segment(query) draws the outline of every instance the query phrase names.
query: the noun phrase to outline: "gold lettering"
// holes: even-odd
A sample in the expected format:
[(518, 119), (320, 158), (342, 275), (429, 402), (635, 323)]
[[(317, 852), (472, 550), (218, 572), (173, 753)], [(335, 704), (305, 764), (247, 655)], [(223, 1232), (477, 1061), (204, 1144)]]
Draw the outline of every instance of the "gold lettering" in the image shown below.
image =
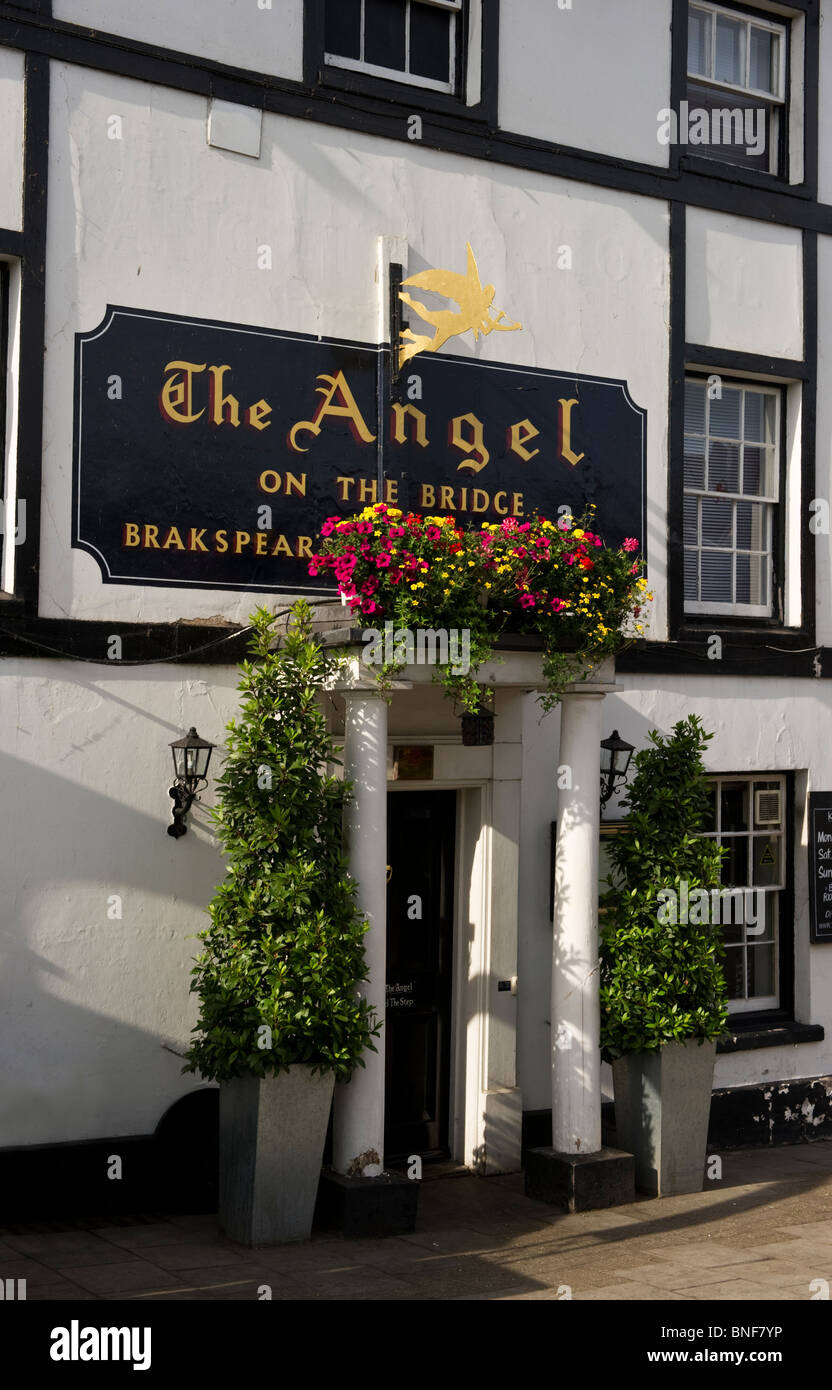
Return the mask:
[[(304, 452), (309, 450), (297, 443), (297, 435), (300, 430), (307, 431), (316, 436), (320, 434), (320, 421), (328, 416), (346, 418), (357, 441), (369, 443), (375, 440), (376, 436), (372, 434), (363, 418), (343, 372), (339, 370), (334, 375), (318, 374), (317, 380), (325, 382), (329, 386), (317, 386), (316, 390), (323, 398), (315, 414), (311, 420), (297, 422), (289, 432), (289, 444), (295, 451)], [(336, 395), (340, 396), (342, 404), (332, 404)]]
[(527, 418), (512, 425), (507, 432), (508, 436), (508, 447), (522, 459), (527, 462), (539, 453), (539, 449), (528, 450), (524, 447), (528, 442), (539, 435), (539, 430), (533, 426), (530, 420)]
[(467, 494), (467, 489), (463, 488), (460, 492), (460, 510), (464, 511), (468, 511)]
[(285, 493), (288, 497), (294, 494), (301, 496), (306, 496), (306, 488), (307, 476), (305, 473), (299, 478), (291, 472), (287, 472), (285, 480)]
[(384, 499), (386, 504), (391, 504), (396, 505), (398, 500), (398, 480), (392, 479), (385, 479), (385, 495)]
[(128, 547), (134, 547), (140, 545), (140, 529), (137, 523), (125, 523), (123, 529), (123, 546)]
[(394, 442), (401, 444), (407, 441), (406, 419), (408, 415), (414, 422), (412, 436), (423, 449), (429, 443), (426, 433), (426, 414), (411, 404), (392, 403), (394, 428), (393, 435)]
[[(225, 373), (231, 370), (229, 365), (208, 367), (210, 378), (209, 389), (209, 403), (211, 422), (216, 427), (228, 422), (235, 428), (239, 427), (239, 403), (236, 397), (230, 394), (223, 396), (223, 381)], [(226, 408), (229, 412), (226, 419)]]
[[(454, 418), (451, 423), (452, 431), (451, 444), (466, 454), (477, 456), (469, 462), (463, 462), (458, 465), (458, 470), (469, 468), (477, 474), (489, 462), (490, 455), (484, 444), (482, 422), (471, 412)], [(467, 440), (462, 432), (464, 424), (471, 426), (472, 438)]]
[(571, 450), (571, 417), (573, 407), (579, 404), (577, 398), (570, 399), (559, 399), (558, 447), (559, 457), (572, 466), (576, 466), (584, 457), (584, 453), (577, 455)]
[(260, 531), (256, 534), (255, 541), (255, 554), (259, 556), (267, 554), (267, 544), (268, 538), (266, 532)]
[(292, 551), (286, 538), (282, 533), (275, 543), (270, 553), (273, 557), (279, 554), (285, 554), (291, 557)]
[(240, 530), (235, 531), (234, 550), (234, 554), (240, 554), (244, 546), (249, 544), (251, 538), (250, 533)]
[(220, 530), (216, 532), (215, 539), (215, 548), (217, 552), (221, 554), (226, 552), (228, 549), (227, 538), (227, 534), (226, 530)]
[[(472, 489), (472, 510), (476, 513), (488, 510), (489, 500), (488, 493), (479, 489)], [(482, 499), (482, 503), (478, 503), (478, 499)]]
[[(493, 506), (496, 513), (500, 515), (506, 515), (508, 510), (505, 501), (507, 495), (505, 491), (499, 491), (494, 495), (493, 502)], [(503, 499), (502, 503), (497, 499)]]
[(205, 535), (205, 529), (191, 528), (189, 534), (188, 549), (192, 551), (198, 550), (208, 552), (208, 547), (202, 543), (201, 537)]
[(453, 487), (442, 485), (440, 488), (440, 501), (439, 505), (441, 510), (456, 510), (455, 504), (453, 500)]
[[(204, 414), (204, 409), (195, 414), (192, 411), (192, 378), (196, 374), (204, 371), (206, 364), (196, 364), (184, 361), (171, 361), (164, 368), (165, 372), (174, 372), (173, 376), (164, 383), (159, 399), (160, 410), (164, 418), (175, 424), (183, 425), (192, 423)], [(184, 381), (178, 379), (178, 372), (184, 372)]]
[(297, 539), (297, 554), (298, 558), (311, 558), (312, 552), (312, 538), (307, 536), (299, 536)]
[(261, 490), (266, 493), (274, 493), (279, 491), (282, 484), (281, 475), (272, 469), (267, 469), (262, 472), (258, 480), (258, 485)]
[(248, 408), (245, 414), (245, 422), (246, 426), (262, 431), (270, 426), (271, 422), (264, 418), (271, 413), (271, 408), (265, 400), (261, 398), (262, 399)]
[(523, 497), (522, 493), (512, 493), (512, 515), (516, 517), (524, 515), (523, 508)]
[(159, 548), (158, 537), (158, 526), (152, 525), (144, 525), (144, 532), (143, 548)]
[(185, 546), (181, 538), (178, 528), (171, 526), (161, 548), (166, 550), (169, 548), (174, 547), (180, 550), (185, 550)]
[(420, 506), (423, 508), (433, 508), (435, 505), (435, 490), (433, 486), (429, 484), (423, 483), (420, 486)]
[(371, 504), (376, 502), (377, 498), (377, 484), (376, 480), (358, 480), (358, 501), (363, 504)]
[(354, 486), (355, 479), (348, 477), (338, 477), (335, 482), (339, 488), (339, 500), (345, 502), (349, 500), (349, 492), (351, 487)]

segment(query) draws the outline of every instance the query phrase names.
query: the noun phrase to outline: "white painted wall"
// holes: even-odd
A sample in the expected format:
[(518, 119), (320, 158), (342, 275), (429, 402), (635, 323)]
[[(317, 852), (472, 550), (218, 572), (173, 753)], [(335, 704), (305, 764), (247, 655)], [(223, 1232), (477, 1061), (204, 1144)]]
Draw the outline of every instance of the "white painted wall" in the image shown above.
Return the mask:
[(303, 0), (225, 0), (98, 0), (54, 0), (53, 11), (55, 18), (179, 52), (195, 55), (231, 66), (297, 80), (302, 79)]
[[(472, 238), (480, 267), (499, 288), (500, 307), (521, 319), (523, 331), (447, 347), (467, 355), (628, 380), (633, 401), (648, 409), (648, 495), (662, 498), (666, 457), (668, 241), (666, 205), (619, 194), (298, 121), (265, 116), (260, 160), (207, 146), (206, 100), (56, 63), (53, 70), (47, 314), (44, 486), (49, 503), (44, 512), (41, 601), (43, 614), (148, 621), (188, 616), (244, 618), (257, 598), (232, 594), (103, 585), (92, 557), (69, 548), (74, 333), (100, 325), (108, 303), (375, 342), (378, 316), (374, 276), (377, 236), (406, 236), (412, 264), (464, 268), (465, 242)], [(658, 503), (649, 513), (650, 578), (656, 583), (655, 632), (664, 633), (664, 510)], [(108, 139), (108, 116), (123, 114), (123, 140)], [(257, 247), (271, 244), (273, 271), (258, 269)], [(572, 269), (558, 269), (558, 247), (572, 247)]]
[[(196, 1000), (189, 996), (189, 967), (199, 944), (192, 937), (208, 923), (203, 911), (224, 871), (203, 808), (191, 814), (188, 834), (178, 841), (168, 836), (172, 766), (169, 743), (194, 723), (203, 736), (220, 745), (237, 700), (234, 669), (161, 666), (113, 671), (97, 666), (38, 660), (0, 662), (0, 764), (7, 795), (7, 830), (0, 845), (0, 881), (3, 887), (0, 915), (0, 1049), (4, 1058), (0, 1097), (2, 1145), (45, 1143), (151, 1132), (172, 1101), (203, 1083), (181, 1073), (181, 1059), (162, 1047), (165, 1041), (183, 1049), (196, 1018)], [(122, 920), (108, 919), (111, 898), (122, 897)], [(206, 806), (213, 802), (213, 786), (204, 795)]]
[(0, 227), (18, 231), (22, 229), (24, 94), (24, 56), (15, 50), (0, 47), (0, 131), (2, 135), (0, 142)]
[(687, 341), (722, 348), (796, 359), (803, 358), (802, 285), (802, 245), (800, 231), (750, 219), (689, 207), (686, 220), (687, 248)]
[[(821, 235), (818, 239), (818, 384), (816, 425), (817, 429), (815, 461), (816, 475), (816, 498), (826, 500), (832, 510), (832, 402), (828, 385), (832, 380), (832, 238)], [(818, 533), (815, 538), (816, 550), (816, 596), (817, 640), (819, 644), (832, 645), (832, 541), (829, 535)]]
[(671, 0), (629, 0), (624, 4), (601, 0), (573, 0), (568, 9), (555, 0), (501, 0), (500, 15), (499, 125), (505, 130), (604, 155), (665, 167), (669, 164), (669, 146), (658, 143), (659, 112), (670, 105)]

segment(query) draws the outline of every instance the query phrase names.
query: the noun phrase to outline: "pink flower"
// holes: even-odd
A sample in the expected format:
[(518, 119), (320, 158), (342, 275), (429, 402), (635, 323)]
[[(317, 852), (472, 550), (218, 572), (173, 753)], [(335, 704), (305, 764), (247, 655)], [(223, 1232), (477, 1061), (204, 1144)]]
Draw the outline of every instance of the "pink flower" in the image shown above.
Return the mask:
[(634, 563), (630, 568), (629, 572), (632, 574), (637, 574), (639, 569), (638, 563)]
[(639, 546), (639, 542), (636, 538), (628, 537), (622, 542), (622, 549), (626, 552), (632, 552), (638, 550)]
[(530, 593), (525, 593), (520, 596), (519, 603), (521, 607), (526, 608), (534, 607), (536, 602), (534, 596)]
[(314, 563), (310, 563), (308, 567), (308, 572), (310, 576), (316, 576), (320, 573), (318, 568)]
[(338, 521), (335, 525), (335, 529), (340, 532), (345, 534), (351, 532), (354, 528), (354, 523), (347, 521)]
[(330, 520), (326, 520), (320, 528), (320, 532), (322, 536), (327, 536), (333, 533), (335, 529), (335, 524)]
[(442, 534), (437, 526), (428, 526), (425, 531), (426, 536), (429, 540), (434, 541), (438, 540)]
[(389, 554), (385, 553), (380, 553), (376, 559), (377, 568), (389, 568), (391, 561)]
[(359, 534), (367, 535), (371, 535), (373, 531), (373, 526), (371, 522), (357, 522), (354, 527)]
[(566, 606), (565, 602), (561, 599), (556, 597), (551, 600), (550, 605), (554, 613), (557, 613), (563, 610)]

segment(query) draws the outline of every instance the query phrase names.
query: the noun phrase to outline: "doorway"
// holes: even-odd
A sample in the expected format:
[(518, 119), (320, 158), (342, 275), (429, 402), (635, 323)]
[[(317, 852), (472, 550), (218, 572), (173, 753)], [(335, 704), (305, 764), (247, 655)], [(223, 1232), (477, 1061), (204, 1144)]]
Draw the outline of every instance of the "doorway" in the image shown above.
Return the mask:
[(387, 913), (385, 1157), (395, 1161), (413, 1154), (440, 1158), (449, 1155), (449, 1131), (456, 795), (454, 791), (407, 791), (388, 795)]

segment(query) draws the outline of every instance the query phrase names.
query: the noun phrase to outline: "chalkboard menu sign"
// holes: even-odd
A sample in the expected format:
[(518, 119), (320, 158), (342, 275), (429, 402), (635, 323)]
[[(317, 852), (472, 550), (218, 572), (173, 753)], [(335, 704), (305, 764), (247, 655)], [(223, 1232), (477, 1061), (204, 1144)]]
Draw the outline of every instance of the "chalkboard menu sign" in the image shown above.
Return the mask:
[(809, 890), (810, 912), (810, 940), (815, 943), (832, 942), (832, 792), (816, 792), (809, 795)]

